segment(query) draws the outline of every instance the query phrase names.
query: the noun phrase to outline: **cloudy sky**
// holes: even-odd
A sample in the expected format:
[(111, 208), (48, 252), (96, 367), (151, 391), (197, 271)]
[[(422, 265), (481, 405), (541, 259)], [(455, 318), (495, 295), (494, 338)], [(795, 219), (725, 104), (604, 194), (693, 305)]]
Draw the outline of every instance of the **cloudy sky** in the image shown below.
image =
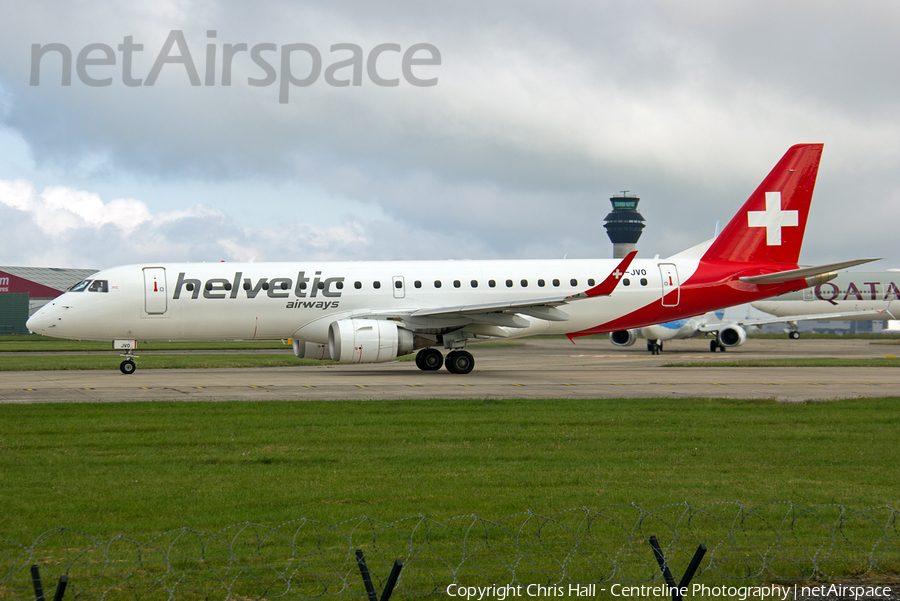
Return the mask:
[[(611, 245), (602, 226), (611, 195), (627, 189), (639, 196), (648, 225), (638, 246), (643, 256), (667, 256), (712, 236), (717, 221), (726, 222), (790, 145), (801, 142), (826, 143), (802, 258), (807, 264), (875, 256), (886, 257), (872, 269), (900, 267), (896, 241), (900, 219), (900, 4), (893, 2), (650, 1), (646, 2), (411, 2), (332, 1), (325, 3), (166, 0), (152, 3), (5, 1), (0, 31), (0, 264), (105, 268), (122, 263), (171, 260), (389, 259), (611, 257)], [(64, 84), (62, 48), (71, 54), (70, 86)], [(360, 70), (355, 68), (347, 44), (360, 48)], [(403, 69), (406, 52), (416, 44), (429, 45), (408, 56), (415, 61)]]

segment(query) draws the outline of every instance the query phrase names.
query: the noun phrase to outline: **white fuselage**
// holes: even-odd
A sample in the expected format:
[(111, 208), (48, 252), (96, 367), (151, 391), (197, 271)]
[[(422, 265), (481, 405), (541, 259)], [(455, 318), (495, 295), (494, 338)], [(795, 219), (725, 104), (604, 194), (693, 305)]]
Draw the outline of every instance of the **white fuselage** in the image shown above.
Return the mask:
[(703, 315), (644, 327), (640, 329), (641, 335), (648, 340), (657, 340), (663, 342), (671, 340), (686, 339), (705, 334), (699, 330), (700, 325), (721, 322), (722, 311), (717, 312), (710, 312)]
[(752, 303), (752, 306), (764, 312), (780, 317), (788, 317), (818, 314), (885, 311), (889, 314), (875, 318), (870, 314), (844, 315), (835, 319), (852, 320), (892, 319), (891, 314), (896, 315), (900, 312), (900, 303), (896, 302), (900, 294), (900, 272), (893, 271), (879, 272), (857, 272), (847, 271), (841, 273), (831, 281), (812, 287)]
[[(89, 340), (209, 340), (298, 338), (312, 342), (327, 343), (329, 326), (335, 320), (444, 307), (470, 307), (478, 304), (565, 296), (582, 292), (604, 280), (619, 262), (614, 260), (498, 260), (488, 261), (205, 263), (133, 265), (107, 269), (93, 275), (92, 280), (106, 283), (97, 290), (70, 291), (51, 302), (29, 320), (31, 331), (58, 337)], [(663, 295), (662, 271), (671, 276), (673, 262), (654, 260), (634, 260), (611, 296), (590, 298), (562, 305), (567, 321), (550, 321), (527, 315), (528, 327), (502, 327), (508, 336), (573, 333), (592, 328), (658, 301)], [(676, 305), (664, 309), (637, 326), (683, 316), (690, 308)], [(686, 281), (697, 270), (698, 260), (678, 260), (674, 283)], [(444, 319), (429, 317), (435, 328), (452, 327), (453, 316)]]

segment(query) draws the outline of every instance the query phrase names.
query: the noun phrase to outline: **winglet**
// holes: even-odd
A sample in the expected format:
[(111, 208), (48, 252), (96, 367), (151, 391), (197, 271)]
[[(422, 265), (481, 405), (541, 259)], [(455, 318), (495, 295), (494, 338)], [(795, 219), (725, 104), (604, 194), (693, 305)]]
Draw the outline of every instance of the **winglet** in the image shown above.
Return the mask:
[(568, 298), (590, 298), (600, 296), (609, 296), (616, 287), (620, 280), (627, 270), (637, 253), (636, 250), (630, 252), (620, 263), (607, 277), (603, 282), (583, 292), (571, 296)]

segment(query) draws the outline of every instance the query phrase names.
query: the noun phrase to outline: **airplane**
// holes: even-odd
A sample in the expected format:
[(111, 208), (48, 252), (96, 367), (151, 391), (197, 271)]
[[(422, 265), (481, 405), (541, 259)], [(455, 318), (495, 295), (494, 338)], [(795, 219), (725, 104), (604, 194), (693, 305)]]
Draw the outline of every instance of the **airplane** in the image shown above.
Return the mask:
[(875, 260), (864, 259), (806, 268), (797, 265), (823, 145), (801, 143), (790, 148), (717, 237), (666, 259), (634, 260), (636, 250), (618, 260), (542, 260), (214, 263), (149, 263), (102, 269), (39, 310), (26, 323), (31, 332), (62, 338), (109, 341), (122, 352), (121, 373), (134, 373), (137, 341), (186, 340), (291, 339), (295, 355), (351, 363), (384, 363), (417, 350), (416, 366), (423, 371), (438, 371), (443, 365), (453, 374), (470, 373), (475, 359), (465, 348), (467, 342), (543, 334), (566, 334), (570, 339), (675, 320), (824, 283), (838, 270)]
[(876, 319), (882, 313), (862, 310), (831, 314), (802, 314), (789, 317), (764, 319), (724, 320), (725, 310), (716, 310), (702, 315), (634, 329), (622, 330), (609, 333), (609, 339), (614, 346), (627, 347), (635, 343), (639, 333), (647, 342), (647, 350), (654, 355), (661, 354), (664, 341), (685, 339), (702, 336), (713, 336), (710, 345), (710, 352), (722, 351), (745, 344), (747, 337), (746, 326), (760, 326), (773, 323), (795, 323), (800, 320), (849, 319)]
[(891, 309), (891, 303), (900, 297), (900, 271), (890, 270), (883, 272), (841, 272), (831, 281), (819, 283), (812, 287), (776, 296), (766, 300), (750, 303), (756, 309), (785, 319), (790, 327), (788, 334), (790, 339), (800, 339), (800, 334), (795, 321), (805, 319), (802, 315), (808, 313), (817, 313), (825, 315), (818, 320), (897, 320), (899, 304)]

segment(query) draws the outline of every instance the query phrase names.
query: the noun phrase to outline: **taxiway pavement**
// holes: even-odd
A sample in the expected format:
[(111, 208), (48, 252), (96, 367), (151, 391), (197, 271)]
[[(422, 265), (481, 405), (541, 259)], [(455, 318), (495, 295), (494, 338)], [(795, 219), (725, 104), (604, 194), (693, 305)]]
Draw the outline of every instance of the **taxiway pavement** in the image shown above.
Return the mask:
[(139, 369), (128, 377), (117, 370), (0, 372), (0, 403), (167, 401), (403, 399), (412, 398), (624, 398), (661, 397), (770, 398), (785, 402), (899, 395), (900, 368), (800, 367), (758, 368), (742, 367), (665, 367), (668, 363), (690, 361), (709, 363), (744, 359), (812, 357), (875, 357), (900, 356), (900, 347), (873, 343), (868, 340), (790, 340), (750, 339), (744, 346), (721, 353), (711, 353), (705, 340), (669, 341), (662, 355), (654, 356), (644, 350), (643, 340), (628, 348), (616, 348), (604, 339), (584, 339), (575, 344), (560, 338), (533, 338), (501, 346), (469, 347), (476, 360), (475, 371), (466, 375), (419, 371), (411, 360), (383, 364), (224, 369)]

